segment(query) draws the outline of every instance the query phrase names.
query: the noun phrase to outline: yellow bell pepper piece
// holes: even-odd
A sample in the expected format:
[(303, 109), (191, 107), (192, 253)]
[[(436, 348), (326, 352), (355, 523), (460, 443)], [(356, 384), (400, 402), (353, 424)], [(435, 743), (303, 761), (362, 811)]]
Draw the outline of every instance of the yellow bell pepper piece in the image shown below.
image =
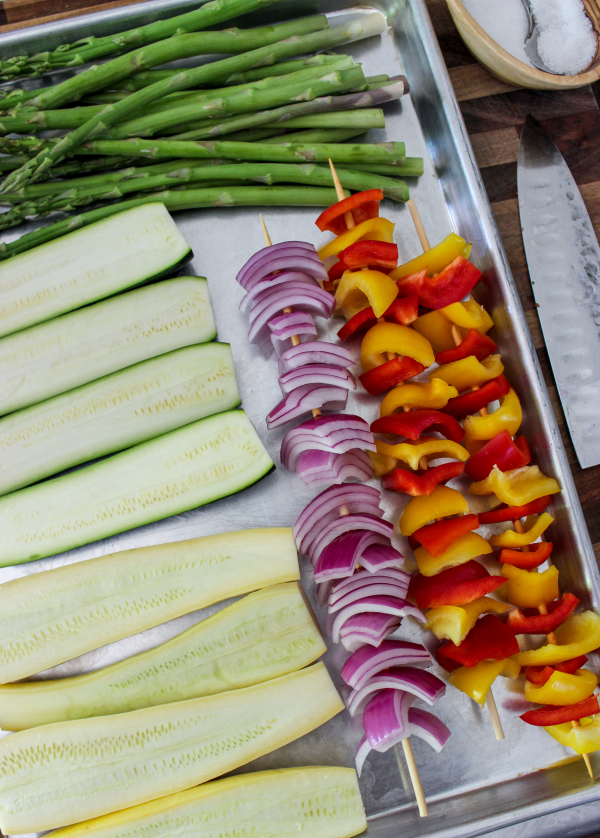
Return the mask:
[(380, 417), (387, 416), (404, 407), (413, 408), (423, 408), (440, 409), (444, 407), (450, 399), (458, 396), (458, 391), (440, 378), (435, 378), (429, 383), (406, 383), (395, 388), (386, 394), (380, 406)]
[(323, 260), (332, 255), (336, 255), (357, 241), (364, 238), (377, 241), (392, 242), (393, 238), (394, 224), (385, 218), (381, 217), (376, 217), (367, 220), (339, 235), (334, 239), (323, 247), (318, 251), (319, 257)]
[(426, 611), (427, 622), (424, 627), (432, 631), (438, 639), (449, 639), (457, 645), (463, 641), (480, 616), (485, 613), (505, 613), (510, 607), (509, 605), (489, 597), (484, 596), (461, 606), (440, 606)]
[(560, 743), (572, 749), (577, 753), (582, 755), (591, 753), (600, 749), (600, 715), (584, 718), (579, 721), (579, 726), (574, 727), (569, 723), (565, 723), (544, 728), (547, 733)]
[(382, 322), (375, 325), (368, 331), (362, 341), (360, 362), (364, 370), (368, 371), (386, 362), (387, 358), (383, 353), (392, 352), (403, 356), (407, 355), (427, 367), (434, 363), (434, 353), (428, 340), (407, 326), (393, 323)]
[(464, 462), (469, 458), (469, 454), (462, 446), (450, 440), (426, 437), (422, 437), (420, 441), (392, 444), (376, 439), (377, 452), (390, 458), (394, 458), (396, 461), (401, 460), (413, 469), (417, 471), (421, 457), (437, 455), (438, 457), (451, 458)]
[(501, 674), (514, 680), (519, 676), (520, 668), (513, 660), (507, 659), (502, 661), (484, 661), (473, 667), (468, 668), (463, 666), (452, 672), (449, 679), (451, 684), (481, 705), (485, 703), (487, 694), (495, 679)]
[(509, 579), (506, 594), (509, 601), (516, 606), (526, 608), (537, 608), (541, 605), (545, 605), (559, 597), (558, 582), (559, 573), (555, 565), (542, 572), (524, 570), (505, 563), (502, 567), (502, 574)]
[(411, 324), (414, 329), (428, 339), (432, 346), (435, 352), (451, 349), (456, 346), (452, 333), (452, 322), (447, 318), (439, 310), (428, 312), (428, 313), (419, 317)]
[(558, 644), (547, 644), (538, 649), (518, 653), (512, 658), (522, 666), (549, 666), (587, 654), (597, 649), (600, 645), (600, 616), (592, 611), (587, 611), (580, 614), (573, 615), (554, 631)]
[(496, 354), (479, 361), (476, 357), (472, 356), (440, 366), (429, 374), (429, 381), (436, 379), (441, 379), (453, 386), (460, 392), (480, 386), (486, 382), (501, 375), (504, 369), (500, 354)]
[(393, 471), (397, 467), (398, 459), (389, 456), (378, 451), (374, 452), (368, 450), (368, 454), (371, 459), (375, 478), (376, 477), (380, 477)]
[(465, 436), (462, 443), (472, 457), (481, 450), (485, 445), (487, 441), (473, 438), (469, 433), (465, 433)]
[(495, 325), (487, 311), (471, 296), (469, 300), (465, 302), (458, 302), (442, 308), (440, 310), (447, 318), (458, 326), (467, 329), (475, 329), (485, 334)]
[(428, 276), (432, 277), (439, 273), (460, 255), (467, 258), (470, 253), (471, 247), (466, 241), (455, 233), (451, 233), (437, 245), (415, 258), (405, 263), (392, 271), (391, 275), (394, 280), (419, 272), (426, 268)]
[(560, 484), (553, 478), (549, 478), (542, 473), (537, 466), (527, 466), (503, 472), (495, 465), (486, 479), (471, 484), (469, 491), (476, 495), (488, 495), (495, 494), (499, 500), (510, 506), (521, 506), (541, 497), (557, 493), (561, 490)]
[(511, 436), (515, 435), (522, 422), (522, 411), (519, 398), (512, 387), (507, 394), (500, 401), (500, 407), (492, 413), (482, 416), (467, 416), (464, 423), (464, 428), (471, 439), (490, 440), (503, 430), (506, 429)]
[(337, 288), (335, 296), (337, 305), (348, 319), (369, 305), (373, 308), (376, 317), (381, 317), (391, 304), (398, 294), (398, 287), (388, 275), (380, 271), (367, 269), (356, 271), (346, 271), (343, 275)]
[(554, 520), (552, 516), (545, 512), (543, 514), (530, 516), (526, 519), (525, 530), (522, 534), (510, 529), (498, 535), (493, 535), (490, 539), (490, 543), (494, 546), (513, 548), (517, 548), (531, 544), (536, 541), (550, 525)]
[(431, 495), (425, 495), (412, 498), (405, 507), (399, 521), (400, 531), (403, 536), (412, 535), (416, 530), (438, 518), (461, 514), (469, 514), (468, 502), (459, 491), (443, 485), (437, 485)]
[(458, 538), (444, 551), (437, 557), (433, 556), (425, 547), (421, 546), (415, 549), (414, 554), (419, 570), (423, 576), (433, 576), (446, 569), (460, 565), (476, 557), (493, 552), (489, 543), (480, 535), (471, 532)]
[(547, 682), (543, 685), (537, 686), (526, 680), (525, 685), (525, 700), (544, 705), (548, 704), (562, 706), (570, 705), (587, 699), (593, 694), (598, 682), (597, 677), (590, 670), (583, 669), (574, 674), (565, 673), (555, 670)]

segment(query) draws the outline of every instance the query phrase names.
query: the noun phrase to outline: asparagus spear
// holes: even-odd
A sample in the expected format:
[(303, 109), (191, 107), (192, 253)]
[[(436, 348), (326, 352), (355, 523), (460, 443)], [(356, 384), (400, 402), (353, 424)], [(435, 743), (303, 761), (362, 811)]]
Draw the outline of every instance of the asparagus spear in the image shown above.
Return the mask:
[(346, 129), (342, 128), (334, 129), (320, 129), (316, 128), (282, 134), (262, 140), (263, 143), (290, 144), (337, 144), (356, 137), (364, 133), (366, 129)]
[(394, 175), (404, 177), (410, 176), (415, 177), (422, 176), (424, 171), (423, 158), (415, 157), (406, 157), (400, 167), (383, 164), (361, 163), (352, 166), (357, 170), (368, 171), (384, 175)]
[[(385, 118), (382, 108), (365, 108), (360, 110), (348, 111), (333, 111), (329, 113), (317, 114), (289, 119), (285, 123), (286, 129), (309, 128), (360, 128), (364, 130), (375, 128), (385, 128)], [(264, 126), (267, 128), (276, 126)]]
[(97, 38), (93, 36), (82, 39), (70, 45), (62, 45), (52, 52), (45, 52), (32, 55), (17, 55), (0, 63), (0, 79), (10, 79), (18, 77), (35, 76), (57, 69), (81, 65), (105, 56), (119, 54), (138, 47), (154, 43), (175, 35), (192, 32), (207, 28), (271, 4), (276, 0), (213, 0), (193, 11), (113, 35)]
[(334, 189), (323, 187), (285, 186), (270, 187), (269, 186), (246, 186), (184, 190), (171, 190), (145, 195), (126, 201), (106, 205), (78, 215), (69, 217), (26, 234), (15, 241), (0, 243), (0, 260), (6, 259), (102, 219), (141, 204), (156, 202), (162, 202), (170, 212), (208, 207), (249, 206), (328, 206), (337, 201), (337, 196)]
[[(380, 13), (366, 14), (346, 25), (295, 37), (239, 55), (180, 72), (173, 78), (158, 82), (133, 94), (120, 102), (105, 107), (102, 112), (63, 138), (51, 148), (43, 150), (26, 164), (8, 175), (0, 187), (0, 194), (22, 186), (32, 178), (36, 179), (44, 172), (63, 159), (87, 139), (121, 121), (140, 108), (176, 90), (185, 89), (267, 63), (312, 51), (325, 49), (381, 33), (386, 21)], [(184, 38), (196, 36), (178, 36)], [(73, 79), (81, 78), (83, 74)]]

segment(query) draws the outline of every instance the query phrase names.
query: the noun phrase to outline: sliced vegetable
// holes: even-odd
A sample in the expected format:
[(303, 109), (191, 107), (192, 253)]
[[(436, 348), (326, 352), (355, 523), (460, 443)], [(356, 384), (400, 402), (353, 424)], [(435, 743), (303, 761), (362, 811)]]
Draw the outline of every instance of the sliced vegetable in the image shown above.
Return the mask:
[(451, 233), (437, 245), (410, 261), (399, 266), (393, 273), (393, 279), (397, 280), (426, 269), (430, 277), (442, 271), (460, 255), (468, 257), (466, 250), (471, 248), (466, 241), (455, 233)]
[[(436, 310), (443, 309), (453, 303), (457, 302), (467, 295), (477, 283), (481, 277), (481, 272), (465, 258), (459, 255), (439, 273), (433, 278), (429, 277), (427, 269), (397, 279), (398, 287), (402, 293), (417, 293), (420, 304), (427, 308)], [(396, 279), (396, 271), (392, 271), (391, 277)]]
[(379, 418), (371, 424), (371, 429), (374, 433), (395, 434), (414, 440), (418, 439), (424, 430), (429, 430), (440, 433), (444, 437), (460, 444), (464, 437), (464, 431), (456, 420), (440, 411), (425, 409), (416, 409), (407, 413), (399, 414), (393, 414)]
[(311, 315), (302, 311), (292, 311), (273, 318), (268, 323), (271, 342), (278, 358), (285, 351), (293, 346), (291, 338), (295, 336), (299, 338), (300, 343), (313, 340), (317, 335), (315, 323)]
[(442, 313), (452, 322), (458, 326), (465, 329), (476, 329), (484, 334), (494, 326), (494, 322), (485, 309), (471, 296), (469, 300), (455, 302), (443, 308)]
[(593, 694), (598, 682), (597, 676), (589, 670), (582, 669), (575, 673), (566, 673), (555, 670), (543, 685), (535, 686), (527, 680), (525, 684), (525, 700), (536, 703), (557, 706), (573, 705), (586, 700)]
[(398, 259), (398, 246), (390, 242), (384, 242), (364, 240), (355, 243), (338, 254), (339, 261), (345, 270), (353, 270), (366, 267), (391, 269), (396, 267)]
[(85, 468), (34, 486), (22, 489), (0, 499), (0, 528), (3, 534), (0, 546), (0, 566), (32, 561), (206, 504), (239, 491), (260, 479), (273, 468), (273, 464), (244, 411), (229, 411), (193, 423)]
[[(464, 429), (468, 437), (474, 440), (488, 440), (493, 438), (505, 428), (511, 437), (517, 433), (522, 421), (522, 410), (520, 401), (514, 389), (510, 388), (506, 395), (500, 397), (500, 406), (492, 413), (485, 415), (468, 415), (464, 423)], [(485, 385), (478, 392), (482, 393)], [(490, 383), (499, 379), (495, 378)]]
[(362, 374), (359, 379), (365, 390), (372, 395), (377, 395), (421, 373), (425, 369), (422, 364), (408, 356), (400, 358), (394, 358)]
[(459, 606), (453, 605), (440, 606), (427, 611), (426, 616), (428, 621), (425, 627), (433, 632), (438, 639), (447, 639), (458, 645), (463, 641), (480, 616), (485, 613), (503, 614), (510, 609), (510, 605), (486, 596), (483, 596), (468, 603), (464, 603)]
[(459, 393), (479, 387), (488, 381), (496, 378), (503, 373), (504, 368), (500, 355), (491, 355), (480, 361), (472, 355), (436, 368), (429, 374), (429, 379), (440, 378), (456, 388)]
[(326, 484), (338, 484), (353, 478), (361, 482), (365, 482), (373, 478), (373, 468), (368, 454), (360, 449), (353, 449), (339, 454), (316, 450), (307, 450), (299, 455), (296, 470), (298, 476), (305, 484), (315, 486)]
[(438, 557), (445, 551), (460, 537), (479, 527), (478, 515), (468, 514), (453, 518), (438, 521), (420, 528), (411, 535), (433, 556)]
[(382, 517), (383, 511), (380, 505), (381, 499), (381, 492), (374, 487), (355, 484), (351, 484), (344, 486), (333, 486), (323, 491), (307, 504), (298, 517), (293, 528), (293, 532), (298, 550), (305, 553), (314, 543), (325, 526), (339, 518), (342, 506), (348, 513), (361, 512)]
[(368, 530), (356, 529), (341, 534), (332, 540), (321, 553), (315, 567), (315, 582), (322, 583), (335, 579), (351, 577), (357, 565), (361, 563), (364, 550), (373, 544), (380, 543), (390, 543), (387, 539), (378, 533)]
[(286, 241), (263, 248), (255, 253), (245, 264), (236, 276), (236, 280), (244, 290), (248, 290), (257, 282), (278, 270), (290, 269), (292, 260), (297, 263), (299, 270), (309, 268), (316, 278), (326, 279), (326, 273), (320, 262), (314, 246), (310, 243), (298, 241)]
[(498, 561), (502, 564), (506, 564), (526, 570), (531, 570), (539, 566), (549, 559), (553, 549), (553, 543), (545, 541), (536, 544), (527, 553), (520, 550), (503, 548), (498, 557)]
[(436, 356), (436, 363), (440, 365), (445, 365), (473, 356), (478, 360), (482, 361), (489, 356), (497, 351), (497, 346), (493, 340), (475, 329), (469, 329), (461, 343), (453, 348), (439, 352)]
[(387, 219), (378, 217), (373, 217), (359, 223), (354, 227), (341, 233), (333, 240), (318, 250), (319, 257), (323, 260), (331, 256), (336, 255), (360, 239), (365, 239), (388, 242), (393, 242), (393, 233), (395, 225)]
[[(266, 421), (267, 429), (270, 430), (286, 424), (294, 419), (307, 414), (316, 409), (340, 411), (345, 409), (348, 395), (348, 387), (313, 384), (307, 384), (298, 387), (288, 394), (267, 414)], [(349, 385), (350, 380), (346, 380)]]
[(416, 497), (432, 494), (436, 487), (451, 479), (460, 476), (464, 467), (462, 463), (446, 463), (433, 467), (421, 472), (414, 473), (402, 468), (395, 469), (391, 474), (386, 474), (383, 478), (383, 484), (384, 488)]
[(376, 270), (363, 269), (358, 271), (348, 271), (343, 274), (336, 291), (335, 298), (337, 306), (341, 308), (348, 320), (368, 305), (373, 311), (376, 318), (383, 315), (397, 295), (398, 290), (395, 284), (386, 274)]
[(503, 505), (488, 512), (483, 512), (479, 513), (479, 519), (481, 524), (489, 524), (520, 519), (529, 515), (540, 513), (544, 511), (550, 504), (552, 500), (552, 496), (546, 495), (522, 506), (507, 506)]
[(500, 661), (483, 661), (471, 668), (462, 666), (453, 671), (449, 679), (451, 684), (462, 691), (482, 706), (485, 702), (488, 692), (496, 678), (501, 675), (508, 677), (513, 680), (519, 677), (520, 667), (511, 659)]
[(384, 322), (373, 326), (367, 333), (362, 341), (360, 363), (364, 370), (369, 371), (387, 361), (384, 353), (393, 352), (403, 356), (408, 356), (427, 367), (434, 363), (434, 356), (432, 348), (428, 341), (408, 326)]
[(503, 576), (491, 576), (483, 566), (476, 561), (471, 560), (462, 565), (445, 570), (432, 577), (427, 577), (419, 573), (414, 576), (411, 581), (410, 590), (420, 608), (435, 608), (446, 605), (460, 605), (471, 602), (496, 590), (507, 582)]
[(541, 537), (554, 520), (548, 513), (545, 512), (540, 515), (532, 515), (527, 518), (523, 532), (518, 532), (509, 529), (500, 534), (491, 536), (490, 543), (495, 546), (511, 548), (516, 548), (526, 546), (531, 544)]
[(573, 721), (600, 713), (600, 707), (597, 695), (593, 695), (585, 700), (566, 706), (547, 705), (538, 709), (530, 710), (522, 714), (520, 718), (528, 724), (536, 726), (551, 726)]
[(492, 548), (488, 542), (476, 533), (468, 532), (466, 534), (459, 536), (442, 552), (435, 557), (422, 545), (415, 550), (415, 557), (420, 572), (425, 576), (433, 576), (440, 572), (449, 568), (455, 567), (479, 556), (492, 553)]
[(497, 617), (492, 614), (487, 614), (479, 618), (463, 642), (457, 645), (450, 641), (442, 645), (436, 655), (438, 662), (446, 668), (446, 662), (455, 663), (470, 668), (485, 660), (504, 660), (519, 652), (519, 645), (512, 631)]
[(324, 364), (345, 368), (351, 367), (355, 362), (353, 357), (347, 349), (339, 345), (322, 341), (314, 341), (306, 345), (299, 344), (284, 351), (279, 357), (278, 369), (280, 375), (307, 365)]
[(192, 257), (192, 252), (163, 204), (158, 202), (141, 205), (121, 212), (14, 257), (0, 265), (0, 335), (7, 335), (175, 271)]
[(537, 649), (521, 652), (514, 658), (522, 666), (554, 665), (580, 656), (586, 655), (600, 647), (600, 616), (592, 611), (586, 611), (580, 614), (573, 614), (555, 631), (557, 644), (549, 643)]
[(580, 725), (573, 727), (570, 722), (544, 727), (545, 731), (560, 743), (574, 750), (579, 754), (585, 754), (594, 752), (600, 749), (600, 715), (597, 714), (590, 717), (584, 717), (580, 719)]
[(540, 605), (546, 605), (559, 597), (558, 584), (559, 571), (554, 565), (542, 572), (523, 570), (515, 566), (504, 564), (502, 568), (502, 574), (508, 580), (507, 597), (512, 604), (521, 607), (538, 609)]
[[(495, 464), (503, 472), (528, 465), (531, 460), (531, 453), (526, 438), (522, 436), (513, 441), (513, 439), (505, 428), (496, 436), (482, 447), (480, 451), (471, 457), (464, 473), (474, 481), (485, 480)], [(488, 523), (496, 522), (489, 519)]]
[(413, 499), (406, 505), (400, 518), (400, 531), (402, 535), (409, 536), (422, 527), (438, 518), (454, 515), (468, 514), (469, 510), (467, 501), (461, 493), (454, 489), (443, 486), (438, 486), (431, 495)]
[(477, 495), (486, 495), (495, 494), (502, 502), (512, 506), (521, 506), (546, 496), (560, 492), (561, 488), (556, 480), (545, 475), (534, 465), (503, 472), (495, 465), (485, 480), (471, 484), (469, 491)]
[[(507, 395), (510, 389), (510, 385), (504, 375), (500, 375), (499, 377), (485, 384), (479, 389), (450, 399), (443, 411), (458, 419), (464, 418), (469, 414), (474, 414), (491, 403)], [(500, 433), (503, 427), (499, 427), (496, 433)], [(492, 434), (489, 438), (491, 439), (496, 434)]]
[(431, 663), (431, 655), (423, 645), (399, 640), (386, 640), (376, 649), (370, 648), (366, 646), (356, 651), (347, 659), (342, 668), (341, 675), (344, 681), (355, 690), (360, 690), (373, 677), (382, 671), (392, 667), (413, 664), (422, 664), (426, 665)]
[(442, 409), (450, 399), (458, 394), (455, 388), (438, 378), (434, 378), (431, 382), (427, 383), (422, 382), (407, 384), (401, 387), (397, 387), (385, 396), (380, 406), (380, 416), (389, 415), (405, 407), (412, 408), (423, 408)]
[(351, 716), (355, 716), (374, 692), (379, 692), (384, 689), (402, 690), (412, 694), (416, 698), (424, 701), (431, 706), (444, 695), (446, 690), (445, 683), (435, 675), (425, 670), (409, 666), (403, 666), (384, 670), (374, 676), (359, 690), (354, 690), (347, 699), (347, 707)]
[(317, 450), (340, 453), (358, 448), (368, 451), (376, 451), (374, 439), (366, 421), (359, 416), (348, 414), (342, 414), (315, 418), (303, 423), (287, 432), (282, 441), (280, 454), (282, 466), (294, 472), (299, 455), (304, 451), (311, 450)]
[(374, 189), (356, 193), (351, 196), (332, 205), (320, 214), (315, 223), (321, 232), (328, 231), (338, 235), (346, 231), (347, 227), (344, 217), (345, 212), (351, 212), (356, 225), (379, 215), (379, 204), (384, 196), (382, 190)]

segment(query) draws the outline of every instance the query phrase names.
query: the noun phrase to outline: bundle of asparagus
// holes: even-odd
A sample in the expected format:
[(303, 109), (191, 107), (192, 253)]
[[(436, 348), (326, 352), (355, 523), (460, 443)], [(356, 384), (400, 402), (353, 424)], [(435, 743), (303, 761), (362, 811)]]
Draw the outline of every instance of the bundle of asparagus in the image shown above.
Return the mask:
[[(382, 189), (387, 199), (408, 201), (408, 189), (404, 178), (422, 175), (423, 159), (405, 157), (404, 143), (347, 143), (370, 129), (386, 127), (382, 105), (399, 98), (409, 89), (405, 77), (366, 76), (350, 56), (328, 52), (333, 48), (379, 34), (386, 24), (379, 12), (358, 15), (348, 23), (330, 28), (327, 18), (320, 15), (253, 29), (203, 30), (278, 0), (213, 0), (192, 12), (102, 39), (89, 38), (52, 52), (0, 61), (0, 78), (32, 76), (114, 54), (110, 61), (89, 67), (53, 86), (33, 90), (13, 89), (0, 98), (0, 135), (0, 168), (6, 177), (0, 186), (0, 201), (10, 208), (0, 215), (0, 230), (55, 212), (67, 213), (97, 203), (92, 210), (63, 220), (0, 247), (1, 259), (127, 207), (153, 200), (163, 200), (171, 211), (209, 206), (254, 205), (324, 205), (330, 203), (333, 181), (327, 160), (335, 161), (343, 187), (351, 190)], [(184, 69), (153, 69), (170, 61), (219, 54), (226, 56)]]

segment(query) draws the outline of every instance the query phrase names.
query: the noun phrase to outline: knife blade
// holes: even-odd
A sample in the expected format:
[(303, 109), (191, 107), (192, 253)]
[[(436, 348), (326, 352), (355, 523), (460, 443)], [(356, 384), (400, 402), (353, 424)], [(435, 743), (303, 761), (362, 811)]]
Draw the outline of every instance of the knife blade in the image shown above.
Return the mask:
[(561, 153), (543, 127), (532, 117), (528, 115), (521, 135), (517, 165), (518, 200), (523, 240), (534, 297), (557, 387), (575, 450), (581, 467), (586, 468), (600, 463), (600, 248), (581, 194)]

